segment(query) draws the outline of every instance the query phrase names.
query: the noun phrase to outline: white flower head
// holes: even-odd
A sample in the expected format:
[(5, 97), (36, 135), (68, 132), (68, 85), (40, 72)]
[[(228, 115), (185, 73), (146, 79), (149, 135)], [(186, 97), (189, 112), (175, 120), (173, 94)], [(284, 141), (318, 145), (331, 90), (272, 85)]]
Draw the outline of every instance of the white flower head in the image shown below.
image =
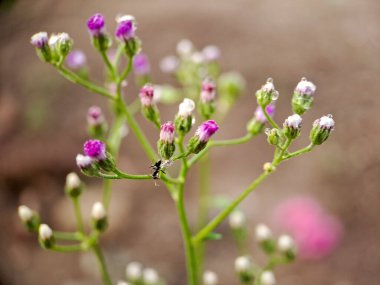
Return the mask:
[(232, 229), (238, 229), (243, 228), (246, 222), (246, 218), (243, 212), (238, 210), (234, 211), (229, 215), (229, 224)]
[(193, 63), (196, 64), (200, 64), (204, 62), (204, 57), (202, 53), (200, 52), (195, 52), (191, 54), (191, 58), (190, 58)]
[(34, 34), (31, 38), (31, 39), (30, 43), (39, 48), (42, 48), (47, 42), (48, 44), (48, 36), (47, 32), (41, 32)]
[(41, 224), (39, 228), (39, 237), (44, 241), (51, 239), (53, 235), (53, 231), (52, 230), (49, 226), (45, 224)]
[(184, 39), (180, 41), (179, 41), (176, 48), (177, 52), (180, 56), (188, 56), (193, 52), (194, 48), (193, 43), (188, 39)]
[(70, 172), (66, 177), (66, 187), (69, 189), (73, 189), (77, 188), (81, 186), (81, 181), (77, 174), (74, 172)]
[(281, 235), (278, 239), (277, 244), (278, 248), (281, 252), (285, 252), (292, 251), (295, 249), (295, 243), (293, 239), (293, 238), (288, 235)]
[(300, 129), (302, 121), (302, 117), (301, 116), (297, 114), (294, 114), (290, 116), (285, 120), (284, 126), (285, 124), (288, 127), (295, 129)]
[(203, 59), (208, 62), (210, 62), (215, 61), (219, 59), (221, 53), (219, 48), (218, 47), (213, 45), (208, 45), (210, 46), (206, 46), (202, 51)]
[(264, 92), (270, 93), (276, 91), (275, 88), (274, 83), (273, 85), (273, 80), (272, 78), (268, 78), (266, 83), (262, 86), (261, 90)]
[(235, 264), (235, 271), (239, 273), (241, 273), (248, 272), (252, 267), (252, 263), (249, 257), (245, 256), (241, 256), (237, 258), (236, 257)]
[(175, 73), (179, 66), (179, 59), (175, 56), (166, 56), (160, 61), (160, 65), (159, 66), (162, 72), (172, 74), (170, 73)]
[(83, 168), (85, 168), (89, 166), (93, 163), (93, 161), (91, 157), (80, 154), (79, 153), (76, 157), (76, 162), (78, 166), (78, 167)]
[(301, 94), (302, 95), (312, 96), (315, 92), (316, 90), (316, 86), (310, 81), (308, 81), (304, 76), (299, 83), (297, 85), (295, 89), (295, 91)]
[(264, 224), (259, 224), (256, 226), (255, 233), (256, 240), (260, 242), (268, 240), (272, 238), (272, 232), (269, 228), (269, 227)]
[(138, 262), (130, 262), (126, 267), (126, 277), (131, 281), (136, 281), (142, 278), (142, 264)]
[(261, 284), (264, 285), (274, 285), (276, 284), (276, 280), (274, 275), (272, 271), (264, 271), (261, 275), (260, 280), (261, 278)]
[(50, 38), (49, 39), (48, 43), (51, 48), (54, 48), (57, 43), (59, 39), (59, 38), (58, 34), (51, 34)]
[(203, 281), (204, 285), (217, 285), (219, 282), (218, 277), (216, 273), (212, 271), (205, 271), (203, 275)]
[(115, 19), (117, 23), (120, 23), (126, 21), (131, 21), (135, 22), (136, 21), (134, 16), (132, 15), (119, 15), (121, 14), (117, 15)]
[(19, 219), (20, 217), (21, 221), (25, 223), (26, 222), (30, 221), (33, 217), (33, 211), (28, 207), (24, 205), (20, 205), (22, 206), (19, 206), (18, 211)]
[(328, 116), (323, 116), (320, 118), (318, 123), (321, 128), (328, 129), (330, 130), (334, 128), (335, 123), (332, 117), (332, 115), (326, 115)]
[(184, 98), (183, 102), (179, 104), (179, 108), (178, 115), (185, 118), (191, 116), (195, 108), (195, 104), (193, 100), (188, 98)]
[(94, 218), (96, 220), (100, 220), (105, 218), (106, 216), (106, 211), (102, 203), (100, 202), (95, 202), (92, 208), (92, 213), (91, 211), (92, 218)]
[(147, 268), (143, 270), (143, 280), (146, 285), (154, 285), (159, 283), (160, 279), (158, 274), (157, 271), (151, 268)]

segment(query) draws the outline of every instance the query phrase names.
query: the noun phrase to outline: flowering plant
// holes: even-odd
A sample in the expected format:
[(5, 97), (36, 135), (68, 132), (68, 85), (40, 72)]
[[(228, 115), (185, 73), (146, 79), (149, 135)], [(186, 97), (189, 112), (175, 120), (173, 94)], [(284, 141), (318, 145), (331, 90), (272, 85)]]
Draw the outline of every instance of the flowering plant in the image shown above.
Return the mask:
[[(289, 150), (293, 141), (301, 134), (302, 116), (313, 104), (316, 86), (304, 77), (297, 85), (292, 96), (292, 109), (294, 113), (285, 120), (281, 128), (274, 119), (275, 105), (279, 95), (271, 78), (256, 92), (257, 107), (252, 118), (247, 124), (245, 136), (227, 140), (212, 140), (220, 128), (218, 123), (226, 116), (244, 89), (244, 81), (238, 73), (232, 72), (221, 74), (218, 63), (220, 52), (216, 46), (209, 46), (198, 52), (189, 40), (182, 40), (177, 47), (178, 57), (171, 56), (163, 59), (160, 66), (163, 71), (175, 75), (182, 88), (151, 85), (149, 60), (141, 51), (141, 42), (136, 34), (137, 22), (133, 16), (125, 15), (118, 17), (115, 34), (116, 49), (111, 57), (112, 38), (106, 30), (104, 17), (100, 14), (95, 14), (88, 20), (87, 25), (93, 45), (103, 59), (107, 72), (104, 88), (90, 80), (86, 66), (86, 58), (84, 52), (72, 50), (74, 42), (67, 33), (52, 34), (50, 38), (45, 31), (32, 36), (31, 43), (35, 46), (38, 56), (58, 71), (63, 77), (107, 99), (114, 110), (114, 119), (109, 128), (101, 109), (95, 106), (89, 109), (87, 119), (90, 139), (84, 143), (83, 153), (76, 156), (76, 163), (84, 175), (102, 179), (104, 184), (102, 200), (93, 204), (91, 230), (87, 231), (83, 221), (79, 198), (86, 187), (75, 172), (67, 175), (65, 193), (73, 202), (78, 227), (72, 232), (62, 232), (51, 229), (48, 225), (41, 223), (38, 213), (23, 205), (19, 207), (19, 216), (27, 229), (38, 234), (40, 244), (45, 249), (61, 252), (92, 251), (97, 258), (103, 282), (107, 285), (113, 284), (101, 250), (99, 238), (107, 230), (109, 205), (112, 191), (112, 180), (161, 180), (165, 185), (176, 206), (183, 237), (189, 285), (199, 284), (203, 273), (203, 283), (209, 285), (218, 283), (217, 274), (203, 269), (203, 260), (206, 242), (222, 238), (216, 231), (221, 222), (229, 217), (231, 231), (239, 247), (243, 249), (246, 238), (245, 216), (238, 208), (239, 204), (285, 161), (308, 152), (325, 141), (335, 126), (331, 114), (315, 120), (310, 132), (310, 145), (293, 152)], [(264, 163), (262, 173), (232, 201), (222, 205), (220, 213), (209, 221), (210, 197), (207, 183), (202, 183), (198, 207), (199, 219), (195, 229), (191, 229), (185, 207), (184, 194), (188, 172), (197, 163), (201, 164), (200, 170), (201, 180), (206, 180), (210, 148), (243, 144), (263, 133), (264, 128), (268, 143), (275, 149), (272, 161)], [(272, 271), (275, 266), (292, 261), (296, 256), (296, 244), (289, 235), (281, 235), (276, 242), (270, 228), (260, 223), (256, 229), (256, 239), (268, 258), (268, 263), (263, 267), (253, 263), (247, 252), (242, 250), (243, 255), (236, 259), (235, 269), (241, 284), (270, 285), (276, 282)], [(148, 161), (153, 161), (151, 174), (133, 174), (123, 171), (118, 167), (117, 158), (126, 123), (130, 128), (146, 153)], [(154, 269), (142, 269), (141, 264), (133, 262), (127, 266), (126, 277), (131, 284), (164, 284), (163, 280)], [(135, 119), (135, 113), (139, 108), (145, 119), (157, 128), (157, 151), (151, 144)], [(123, 92), (125, 81), (133, 69), (137, 83), (141, 89), (134, 103), (126, 103)], [(172, 121), (162, 122), (158, 103), (174, 103), (181, 101), (178, 112)], [(178, 175), (169, 167), (180, 162)], [(193, 131), (196, 117), (204, 121)], [(185, 143), (186, 136), (192, 132), (191, 136)], [(124, 56), (127, 66), (122, 66)], [(122, 280), (118, 284), (128, 284)], [(267, 123), (271, 126), (265, 129)]]

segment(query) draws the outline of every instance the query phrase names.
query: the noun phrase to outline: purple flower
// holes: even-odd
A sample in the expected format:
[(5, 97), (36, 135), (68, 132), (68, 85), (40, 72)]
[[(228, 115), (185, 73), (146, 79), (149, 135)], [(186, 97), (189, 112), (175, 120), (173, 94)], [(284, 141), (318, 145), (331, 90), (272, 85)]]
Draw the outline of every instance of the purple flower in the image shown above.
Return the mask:
[(160, 140), (165, 143), (170, 143), (170, 144), (174, 142), (174, 133), (175, 129), (174, 124), (172, 121), (168, 121), (161, 126), (160, 135)]
[(136, 75), (140, 75), (140, 76), (148, 74), (150, 71), (150, 66), (148, 56), (142, 53), (140, 53), (133, 57), (133, 64), (134, 72)]
[(304, 77), (303, 77), (299, 83), (297, 85), (295, 89), (295, 92), (297, 92), (301, 94), (302, 95), (312, 96), (315, 92), (316, 91), (316, 87), (313, 83), (309, 81)]
[(104, 31), (105, 21), (104, 17), (102, 14), (98, 13), (92, 16), (91, 16), (87, 22), (87, 26), (90, 32), (93, 36), (100, 36), (103, 31)]
[[(259, 106), (258, 106), (255, 111), (254, 116), (256, 120), (262, 123), (265, 123), (267, 120), (263, 112), (261, 107)], [(273, 117), (275, 110), (275, 106), (274, 104), (270, 104), (266, 106), (266, 111), (270, 117)]]
[(99, 140), (89, 140), (84, 143), (83, 151), (84, 150), (85, 155), (91, 157), (92, 159), (99, 160), (105, 160), (106, 158), (106, 144)]
[(87, 115), (87, 121), (90, 126), (94, 126), (102, 124), (104, 121), (104, 119), (102, 111), (100, 107), (96, 106), (93, 106), (89, 108)]
[(203, 104), (204, 103), (209, 103), (215, 100), (216, 92), (216, 87), (214, 82), (208, 79), (207, 79), (203, 81), (201, 91), (200, 98)]
[(200, 141), (203, 142), (207, 142), (210, 138), (219, 128), (219, 127), (214, 120), (208, 120), (201, 124), (196, 131), (195, 135), (198, 136)]
[(135, 36), (136, 27), (133, 20), (129, 19), (128, 20), (124, 20), (119, 22), (117, 26), (115, 34), (118, 39), (122, 41), (124, 40), (125, 41), (129, 40)]
[(139, 93), (141, 104), (146, 107), (149, 106), (153, 105), (154, 93), (154, 87), (150, 84), (146, 84), (140, 89), (140, 93)]
[(86, 64), (87, 61), (86, 56), (84, 52), (80, 50), (75, 50), (70, 53), (69, 54), (66, 59), (66, 63), (69, 68), (76, 70), (83, 68)]
[(42, 48), (48, 44), (48, 34), (45, 32), (41, 32), (34, 34), (31, 38), (31, 44), (35, 46), (35, 47), (40, 49)]

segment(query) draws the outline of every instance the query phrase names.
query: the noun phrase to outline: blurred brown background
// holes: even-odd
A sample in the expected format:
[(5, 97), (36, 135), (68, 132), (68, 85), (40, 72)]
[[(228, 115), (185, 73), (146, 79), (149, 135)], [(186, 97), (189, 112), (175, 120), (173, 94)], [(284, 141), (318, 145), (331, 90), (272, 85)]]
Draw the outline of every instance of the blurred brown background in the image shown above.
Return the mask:
[[(317, 84), (315, 107), (304, 117), (304, 129), (308, 128), (316, 117), (330, 113), (334, 114), (336, 129), (328, 142), (311, 153), (285, 164), (242, 205), (248, 216), (252, 231), (255, 224), (261, 221), (270, 222), (270, 212), (278, 202), (293, 195), (308, 194), (318, 199), (327, 210), (340, 218), (344, 225), (345, 235), (341, 245), (330, 257), (318, 262), (299, 262), (276, 271), (279, 284), (290, 285), (306, 284), (311, 285), (333, 284), (338, 285), (380, 285), (380, 157), (378, 153), (380, 124), (378, 113), (380, 106), (380, 2), (376, 0), (357, 1), (351, 0), (292, 1), (222, 0), (184, 1), (166, 0), (115, 1), (85, 0), (19, 0), (0, 13), (0, 146), (0, 227), (0, 285), (24, 284), (101, 284), (90, 254), (60, 254), (41, 250), (33, 236), (25, 232), (18, 221), (16, 209), (21, 202), (39, 210), (44, 220), (54, 228), (70, 230), (74, 226), (70, 203), (66, 200), (63, 190), (65, 175), (76, 168), (74, 158), (86, 138), (85, 114), (88, 107), (95, 104), (107, 107), (104, 100), (64, 80), (49, 66), (40, 62), (29, 43), (30, 35), (41, 30), (52, 32), (67, 31), (75, 40), (75, 47), (84, 49), (89, 57), (92, 74), (100, 80), (102, 73), (100, 58), (91, 46), (85, 24), (88, 17), (97, 11), (107, 16), (108, 30), (114, 30), (114, 16), (119, 13), (134, 14), (139, 23), (138, 34), (143, 41), (143, 49), (150, 56), (155, 83), (173, 82), (158, 70), (159, 58), (174, 53), (177, 41), (189, 37), (198, 48), (213, 43), (221, 48), (223, 70), (240, 70), (247, 81), (247, 91), (222, 126), (217, 138), (233, 138), (245, 133), (245, 125), (256, 105), (252, 93), (260, 87), (268, 76), (273, 77), (280, 94), (276, 116), (280, 122), (291, 113), (290, 98), (293, 88), (303, 75)], [(157, 269), (169, 284), (185, 284), (185, 273), (181, 239), (175, 210), (164, 185), (157, 190), (151, 182), (116, 182), (112, 203), (111, 226), (102, 241), (114, 281), (122, 278), (125, 264), (133, 259)], [(262, 163), (269, 160), (272, 150), (262, 137), (241, 147), (213, 150), (212, 184), (214, 192), (234, 197), (259, 173)], [(227, 234), (225, 240), (210, 243), (206, 267), (218, 273), (222, 284), (237, 284), (233, 271), (233, 261), (237, 254), (225, 223), (220, 231)], [(145, 172), (149, 163), (131, 134), (123, 143), (120, 166), (133, 172)], [(101, 185), (97, 179), (86, 179), (89, 189), (86, 193), (84, 211), (88, 214), (92, 202), (100, 198)], [(188, 211), (193, 221), (196, 215), (194, 204), (197, 189), (196, 174), (193, 170), (186, 193)], [(153, 141), (158, 134), (138, 116)], [(307, 143), (307, 130), (295, 145), (301, 147)], [(127, 88), (127, 98), (136, 96), (136, 90), (132, 85)], [(173, 106), (163, 116), (169, 120), (177, 110)]]

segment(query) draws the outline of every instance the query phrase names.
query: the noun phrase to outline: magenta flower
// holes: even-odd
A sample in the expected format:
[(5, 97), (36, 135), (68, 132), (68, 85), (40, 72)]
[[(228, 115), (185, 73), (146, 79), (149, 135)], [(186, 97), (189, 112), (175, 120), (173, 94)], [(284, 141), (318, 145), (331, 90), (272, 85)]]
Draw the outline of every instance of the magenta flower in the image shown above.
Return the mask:
[(90, 32), (93, 36), (99, 36), (103, 33), (105, 24), (105, 20), (103, 15), (99, 13), (96, 14), (92, 16), (91, 16), (87, 22), (87, 26)]
[(135, 74), (140, 76), (145, 75), (150, 73), (150, 64), (147, 55), (143, 54), (144, 53), (140, 53), (133, 57), (133, 69)]
[(104, 117), (101, 108), (97, 106), (93, 106), (89, 108), (87, 115), (87, 121), (90, 126), (94, 126), (102, 124), (104, 121)]
[(139, 93), (141, 104), (146, 107), (153, 105), (154, 93), (154, 87), (150, 84), (146, 84), (140, 89), (140, 93)]
[(216, 87), (214, 82), (208, 79), (207, 79), (203, 81), (201, 91), (200, 98), (203, 104), (204, 103), (209, 103), (215, 100), (216, 92)]
[(338, 245), (341, 239), (342, 233), (342, 227), (339, 221), (334, 217), (327, 214), (316, 201), (310, 198), (297, 197), (288, 200), (279, 205), (276, 211), (275, 217), (278, 224), (281, 228), (283, 230), (289, 231), (294, 237), (298, 246), (300, 257), (304, 259), (320, 259), (331, 253)]
[(107, 156), (106, 153), (106, 144), (99, 140), (87, 140), (84, 144), (83, 150), (84, 150), (85, 155), (92, 158), (92, 159), (99, 160), (105, 160)]
[(165, 143), (170, 143), (170, 144), (174, 142), (174, 138), (175, 138), (174, 134), (175, 128), (174, 124), (172, 121), (168, 121), (161, 126), (160, 136), (160, 140)]
[(124, 20), (119, 22), (117, 26), (115, 34), (118, 39), (124, 41), (122, 40), (126, 41), (129, 40), (135, 36), (136, 27), (133, 20), (129, 19), (130, 20)]
[[(255, 111), (254, 116), (256, 120), (262, 123), (265, 123), (267, 120), (263, 112), (261, 107), (259, 106), (258, 106)], [(266, 106), (266, 111), (270, 117), (273, 117), (274, 115), (275, 110), (275, 106), (274, 104), (270, 104)]]
[(195, 136), (198, 136), (200, 141), (203, 142), (207, 142), (210, 138), (219, 128), (219, 127), (214, 120), (209, 120), (207, 121), (206, 121), (199, 126), (195, 133)]
[(66, 63), (69, 68), (76, 70), (83, 68), (86, 64), (87, 60), (86, 56), (84, 52), (80, 50), (75, 50), (68, 54), (68, 55), (66, 59)]

